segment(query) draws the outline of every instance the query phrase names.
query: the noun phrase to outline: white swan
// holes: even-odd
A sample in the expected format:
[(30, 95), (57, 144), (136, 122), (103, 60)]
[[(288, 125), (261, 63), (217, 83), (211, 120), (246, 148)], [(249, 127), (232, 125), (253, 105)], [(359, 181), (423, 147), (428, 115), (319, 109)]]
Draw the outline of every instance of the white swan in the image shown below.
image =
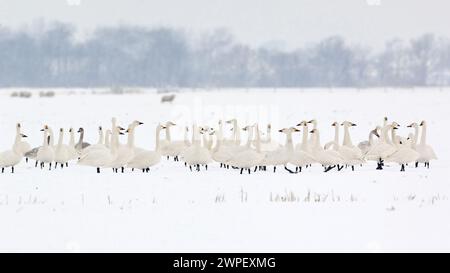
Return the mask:
[(384, 126), (381, 130), (380, 138), (378, 142), (374, 143), (370, 148), (365, 157), (367, 160), (376, 161), (377, 163), (377, 170), (382, 170), (384, 160), (391, 155), (396, 152), (397, 148), (390, 142), (388, 135), (388, 130), (396, 130), (398, 124), (394, 122), (394, 123)]
[(155, 131), (156, 131), (155, 150), (153, 151), (145, 151), (141, 152), (133, 157), (133, 159), (128, 163), (127, 167), (130, 168), (134, 169), (134, 168), (142, 170), (144, 172), (149, 172), (150, 168), (150, 167), (154, 166), (160, 162), (161, 161), (160, 142), (160, 133), (161, 129), (165, 129), (165, 127), (158, 124)]
[[(248, 170), (249, 174), (251, 172), (251, 168), (259, 166), (262, 161), (263, 161), (265, 157), (265, 153), (262, 153), (260, 149), (260, 134), (258, 124), (251, 126), (246, 126), (243, 130), (248, 132), (248, 139), (246, 149), (234, 155), (232, 159), (228, 162), (230, 166), (232, 166), (241, 170), (240, 173), (242, 174), (243, 170)], [(253, 136), (253, 130), (257, 131), (256, 132), (256, 149), (252, 149), (251, 144)]]
[(375, 129), (370, 131), (368, 141), (363, 141), (358, 144), (358, 147), (365, 156), (374, 143), (373, 135), (374, 137), (375, 135), (378, 139), (380, 136), (378, 132), (379, 131), (381, 131), (381, 127), (379, 126), (378, 125)]
[(306, 121), (302, 121), (296, 126), (302, 126), (302, 142), (296, 145), (295, 151), (294, 152), (291, 158), (290, 163), (295, 166), (296, 166), (296, 171), (300, 171), (301, 172), (303, 167), (307, 167), (316, 162), (312, 154), (312, 150), (310, 146), (309, 148), (308, 141), (308, 124)]
[[(412, 148), (412, 145), (413, 139), (408, 138), (407, 140), (401, 139), (399, 139), (397, 143), (397, 140), (394, 145), (397, 147), (397, 151), (392, 154), (385, 159), (386, 162), (392, 162), (397, 163), (401, 165), (401, 170), (399, 171), (405, 171), (405, 165), (409, 163), (416, 162), (419, 158), (420, 154)], [(392, 130), (396, 130), (395, 128)]]
[(0, 153), (0, 168), (2, 169), (2, 173), (4, 173), (4, 169), (10, 167), (11, 167), (11, 172), (14, 173), (14, 167), (21, 162), (22, 159), (24, 155), (23, 154), (21, 143), (22, 143), (22, 139), (27, 137), (26, 135), (22, 134), (19, 129), (19, 131), (16, 131), (16, 135), (14, 145), (13, 143), (12, 149), (4, 152)]
[(67, 165), (70, 158), (69, 150), (68, 146), (63, 144), (64, 138), (64, 129), (60, 127), (59, 136), (59, 137), (57, 145), (55, 148), (55, 170), (59, 164), (63, 169), (65, 165)]
[(274, 151), (266, 152), (264, 160), (259, 165), (266, 166), (273, 166), (275, 172), (277, 166), (284, 166), (285, 169), (291, 173), (295, 173), (293, 171), (287, 168), (287, 165), (291, 160), (294, 153), (294, 148), (292, 136), (293, 132), (299, 132), (299, 130), (293, 127), (285, 128), (278, 131), (286, 135), (286, 141), (285, 145), (281, 147)]
[(70, 135), (69, 144), (67, 145), (69, 157), (69, 160), (74, 160), (78, 159), (79, 155), (79, 152), (76, 150), (75, 145), (75, 136), (73, 128), (70, 128), (69, 131), (69, 137)]
[(47, 162), (49, 165), (49, 170), (51, 170), (52, 164), (55, 158), (55, 154), (54, 149), (52, 143), (52, 136), (53, 134), (51, 128), (45, 124), (44, 129), (40, 130), (44, 132), (44, 137), (43, 144), (38, 150), (37, 154), (36, 159), (40, 164), (41, 170), (45, 165)]
[[(31, 150), (31, 147), (29, 143), (23, 140), (21, 140), (18, 144), (18, 148), (20, 152), (24, 155)], [(16, 128), (16, 134), (22, 134), (21, 128), (21, 124), (19, 123), (17, 123)], [(28, 157), (26, 157), (26, 162), (28, 162)]]
[(195, 166), (197, 169), (197, 171), (200, 171), (200, 165), (204, 165), (207, 170), (208, 165), (212, 160), (210, 151), (206, 148), (201, 145), (200, 134), (204, 134), (200, 130), (197, 125), (193, 124), (193, 134), (192, 145), (184, 151), (183, 158), (186, 164), (192, 172), (192, 166)]
[(127, 134), (128, 132), (128, 137), (127, 144), (125, 145), (119, 145), (119, 144), (118, 140), (116, 144), (118, 146), (117, 155), (115, 159), (110, 164), (110, 168), (111, 166), (116, 173), (120, 167), (123, 174), (124, 170), (124, 169), (127, 164), (132, 160), (135, 155), (135, 138), (134, 136), (136, 127), (143, 124), (144, 123), (137, 121), (133, 121), (129, 126), (126, 132)]
[[(339, 152), (341, 156), (342, 156), (344, 160), (344, 164), (351, 166), (353, 172), (354, 170), (354, 166), (362, 164), (365, 162), (363, 154), (359, 148), (353, 145), (352, 141), (350, 136), (349, 127), (353, 127), (357, 125), (349, 121), (345, 121), (340, 125), (344, 127), (344, 138), (342, 146), (338, 146)], [(338, 139), (339, 129), (339, 124), (336, 123), (335, 125), (337, 137)]]
[(109, 149), (99, 149), (93, 150), (83, 156), (79, 158), (78, 164), (86, 166), (95, 167), (97, 171), (97, 173), (101, 173), (101, 168), (111, 167), (111, 163), (117, 158), (117, 154), (119, 147), (118, 135), (123, 135), (120, 129), (116, 126), (112, 134), (112, 139), (118, 139), (116, 140), (112, 140), (112, 142)]
[(424, 163), (427, 168), (431, 167), (430, 166), (430, 161), (435, 159), (436, 161), (437, 157), (432, 147), (426, 143), (427, 131), (427, 125), (426, 120), (422, 121), (420, 125), (422, 128), (421, 133), (421, 137), (420, 141), (417, 145), (416, 143), (415, 149), (420, 155), (418, 159), (417, 158), (417, 162), (422, 163)]
[(319, 163), (325, 168), (324, 171), (327, 172), (332, 169), (336, 167), (338, 165), (343, 163), (343, 159), (341, 155), (337, 152), (333, 150), (324, 150), (320, 143), (320, 134), (318, 129), (314, 129), (309, 132), (314, 136), (313, 141), (314, 145), (312, 147), (312, 154), (315, 160)]
[(220, 119), (218, 130), (216, 134), (216, 144), (213, 150), (212, 151), (212, 159), (217, 162), (220, 163), (220, 167), (228, 166), (228, 161), (233, 157), (233, 153), (232, 150), (229, 145), (224, 145), (223, 124), (221, 120)]

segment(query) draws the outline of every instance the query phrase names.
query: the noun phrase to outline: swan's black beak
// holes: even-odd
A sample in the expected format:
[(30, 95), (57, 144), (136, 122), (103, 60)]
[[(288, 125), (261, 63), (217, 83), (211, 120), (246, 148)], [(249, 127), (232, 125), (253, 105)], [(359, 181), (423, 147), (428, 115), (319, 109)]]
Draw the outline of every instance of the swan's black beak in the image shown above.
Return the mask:
[(119, 132), (119, 135), (124, 135), (124, 133), (123, 132)]
[(399, 128), (396, 126), (392, 128), (395, 130), (397, 130)]
[(408, 128), (412, 128), (412, 124), (411, 124), (406, 127)]
[(353, 123), (350, 125), (353, 126), (353, 127), (358, 125), (355, 124)]
[(143, 125), (145, 123), (141, 122), (138, 122), (138, 125)]
[(300, 123), (295, 126), (302, 126), (304, 124)]
[(78, 133), (81, 133), (82, 131), (81, 127), (78, 131)]
[(313, 123), (313, 120), (311, 120), (306, 123)]
[(118, 129), (122, 131), (125, 130), (123, 127), (119, 126), (118, 125)]
[(300, 132), (300, 130), (296, 128), (294, 128), (295, 133), (296, 132)]
[(374, 130), (373, 132), (376, 137), (377, 135), (378, 139), (380, 136), (377, 131), (378, 130)]
[(316, 131), (312, 130), (308, 133), (314, 133)]
[(43, 129), (39, 130), (42, 132), (45, 130)]
[(283, 130), (281, 129), (279, 130), (277, 131), (279, 132), (283, 132)]
[(423, 126), (425, 124), (422, 122), (421, 121), (420, 126)]
[(22, 139), (23, 138), (27, 138), (28, 136), (24, 134), (21, 134)]

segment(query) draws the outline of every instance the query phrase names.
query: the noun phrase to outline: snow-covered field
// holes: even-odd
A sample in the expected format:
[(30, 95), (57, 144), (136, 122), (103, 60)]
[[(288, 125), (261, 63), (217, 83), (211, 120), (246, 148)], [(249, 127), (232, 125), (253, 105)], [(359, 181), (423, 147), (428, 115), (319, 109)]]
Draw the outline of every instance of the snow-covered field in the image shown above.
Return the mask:
[[(264, 172), (241, 175), (235, 170), (224, 170), (213, 164), (207, 172), (189, 172), (182, 163), (164, 160), (148, 174), (128, 170), (123, 174), (114, 174), (108, 169), (97, 175), (93, 169), (72, 164), (69, 169), (48, 171), (35, 169), (34, 162), (19, 164), (15, 174), (0, 174), (0, 251), (11, 251), (265, 251), (440, 251), (450, 251), (450, 184), (449, 180), (450, 146), (449, 142), (450, 90), (446, 89), (376, 89), (358, 90), (350, 89), (272, 90), (236, 89), (216, 91), (186, 91), (178, 94), (173, 104), (160, 104), (161, 95), (154, 92), (124, 95), (94, 94), (89, 90), (59, 90), (54, 98), (39, 98), (36, 94), (28, 99), (10, 97), (11, 89), (0, 90), (0, 151), (7, 150), (13, 143), (16, 123), (20, 121), (32, 147), (42, 143), (40, 128), (46, 123), (54, 128), (85, 127), (88, 142), (96, 142), (98, 126), (110, 127), (111, 116), (116, 116), (123, 128), (136, 119), (146, 123), (136, 131), (136, 145), (149, 149), (154, 148), (154, 129), (157, 123), (171, 120), (178, 124), (173, 133), (174, 137), (182, 138), (183, 126), (193, 121), (215, 127), (217, 120), (237, 117), (242, 125), (258, 121), (263, 127), (269, 120), (276, 129), (297, 124), (302, 120), (317, 118), (323, 144), (332, 139), (334, 131), (330, 125), (334, 121), (349, 120), (359, 125), (351, 130), (354, 144), (366, 139), (369, 131), (382, 122), (384, 115), (402, 124), (398, 134), (405, 135), (411, 131), (405, 125), (424, 119), (428, 121), (428, 141), (434, 148), (440, 160), (431, 163), (431, 169), (408, 167), (405, 173), (399, 173), (400, 167), (392, 164), (383, 171), (377, 171), (372, 163), (352, 171), (323, 173), (318, 165), (299, 174), (290, 174), (283, 170), (276, 173)], [(298, 133), (294, 141), (301, 140)]]

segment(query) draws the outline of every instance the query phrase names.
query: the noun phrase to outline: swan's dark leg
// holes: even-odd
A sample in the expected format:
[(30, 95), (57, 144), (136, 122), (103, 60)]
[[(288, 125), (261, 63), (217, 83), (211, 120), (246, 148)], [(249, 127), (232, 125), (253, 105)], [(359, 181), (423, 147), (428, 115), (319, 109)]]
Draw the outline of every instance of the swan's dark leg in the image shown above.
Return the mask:
[(240, 172), (241, 176), (243, 172), (243, 168), (241, 168)]
[(2, 173), (4, 173), (4, 168), (2, 168)]
[(26, 158), (26, 162), (27, 164), (29, 160), (27, 156)]
[(185, 167), (187, 167), (187, 163), (185, 161), (184, 165), (185, 163)]
[(35, 165), (35, 169), (38, 165), (38, 161), (36, 159)]
[(256, 172), (258, 167), (259, 166), (255, 166), (254, 172)]
[(208, 165), (205, 165), (205, 170), (208, 170)]
[(11, 167), (12, 173), (14, 173), (14, 166)]
[(403, 163), (401, 166), (401, 170), (399, 171), (404, 172), (405, 170), (405, 166)]
[(168, 161), (170, 159), (168, 155), (167, 158)]
[(375, 169), (379, 170), (383, 170), (382, 165), (383, 167), (383, 163), (381, 162), (383, 162), (381, 158), (379, 158), (379, 161), (377, 163), (377, 168)]
[(221, 162), (220, 164), (220, 168), (222, 168), (223, 164)]
[(52, 163), (50, 161), (49, 166), (49, 170), (53, 169), (52, 168)]
[(274, 171), (273, 171), (275, 174), (276, 170), (276, 166), (274, 166)]
[(331, 166), (326, 167), (325, 171), (323, 172), (327, 172), (331, 170), (337, 166), (335, 165)]
[(429, 170), (430, 166), (430, 163), (428, 161), (427, 163), (427, 167)]
[(290, 173), (296, 173), (288, 168), (287, 167), (285, 164), (284, 169), (286, 170)]
[(134, 172), (134, 168), (132, 168), (132, 172)]
[(197, 170), (199, 173), (200, 169), (200, 164), (197, 164)]
[(97, 167), (97, 173), (100, 173), (100, 169), (101, 168)]
[(189, 165), (190, 170), (192, 173), (192, 167), (193, 166)]
[(66, 163), (66, 167), (69, 167), (69, 165), (67, 161)]
[(124, 173), (124, 167), (121, 167), (121, 172)]
[(351, 167), (353, 172), (355, 170), (353, 164)]
[(339, 166), (338, 164), (337, 168), (338, 166), (338, 171), (340, 171), (345, 167), (343, 166)]
[(150, 172), (150, 168), (147, 168), (146, 171), (147, 173)]

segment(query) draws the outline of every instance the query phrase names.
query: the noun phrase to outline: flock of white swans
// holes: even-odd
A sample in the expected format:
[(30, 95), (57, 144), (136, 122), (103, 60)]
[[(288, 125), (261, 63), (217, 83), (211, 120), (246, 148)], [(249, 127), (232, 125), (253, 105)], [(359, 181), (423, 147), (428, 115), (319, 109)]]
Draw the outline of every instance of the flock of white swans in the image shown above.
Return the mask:
[[(15, 140), (10, 150), (0, 153), (0, 166), (2, 173), (9, 167), (14, 174), (14, 167), (25, 158), (27, 163), (29, 159), (35, 159), (35, 167), (62, 168), (69, 166), (69, 162), (76, 161), (80, 165), (96, 168), (97, 174), (107, 167), (115, 172), (124, 172), (125, 168), (147, 172), (164, 158), (182, 161), (187, 168), (199, 171), (203, 166), (207, 171), (209, 163), (218, 162), (221, 168), (236, 169), (241, 173), (255, 171), (267, 171), (267, 167), (273, 168), (274, 173), (279, 166), (291, 173), (298, 173), (314, 164), (320, 164), (326, 173), (333, 169), (340, 171), (347, 166), (353, 170), (369, 161), (376, 161), (377, 169), (382, 170), (386, 163), (395, 163), (401, 166), (401, 171), (405, 171), (405, 166), (412, 165), (417, 168), (420, 162), (429, 168), (430, 161), (437, 158), (431, 146), (426, 143), (427, 129), (426, 121), (411, 124), (407, 126), (413, 130), (407, 137), (398, 136), (396, 132), (400, 125), (385, 118), (383, 124), (370, 131), (368, 140), (355, 145), (351, 141), (350, 129), (357, 125), (348, 121), (332, 123), (335, 133), (334, 139), (322, 146), (316, 120), (303, 121), (295, 126), (278, 130), (287, 137), (284, 146), (271, 138), (271, 128), (270, 123), (263, 138), (258, 124), (250, 125), (240, 128), (236, 118), (225, 122), (220, 121), (215, 129), (210, 127), (193, 125), (191, 130), (186, 126), (183, 140), (172, 140), (170, 132), (172, 127), (177, 125), (172, 122), (156, 125), (156, 141), (154, 150), (148, 150), (135, 146), (135, 131), (143, 122), (134, 121), (125, 129), (117, 125), (117, 120), (113, 117), (111, 129), (105, 130), (100, 126), (98, 130), (98, 143), (91, 145), (84, 141), (84, 128), (79, 129), (79, 141), (75, 143), (75, 131), (70, 128), (68, 145), (64, 141), (65, 131), (61, 127), (56, 145), (52, 128), (47, 125), (42, 128), (43, 138), (42, 146), (33, 148), (24, 140), (27, 136), (23, 133), (21, 124), (17, 124)], [(302, 141), (294, 146), (292, 134), (302, 132)], [(247, 142), (241, 145), (241, 135), (244, 131), (247, 135)], [(121, 143), (120, 135), (128, 134), (126, 143)], [(341, 127), (344, 133), (342, 144), (340, 140)], [(161, 130), (165, 131), (165, 139), (160, 138)], [(231, 135), (224, 134), (231, 129)]]

